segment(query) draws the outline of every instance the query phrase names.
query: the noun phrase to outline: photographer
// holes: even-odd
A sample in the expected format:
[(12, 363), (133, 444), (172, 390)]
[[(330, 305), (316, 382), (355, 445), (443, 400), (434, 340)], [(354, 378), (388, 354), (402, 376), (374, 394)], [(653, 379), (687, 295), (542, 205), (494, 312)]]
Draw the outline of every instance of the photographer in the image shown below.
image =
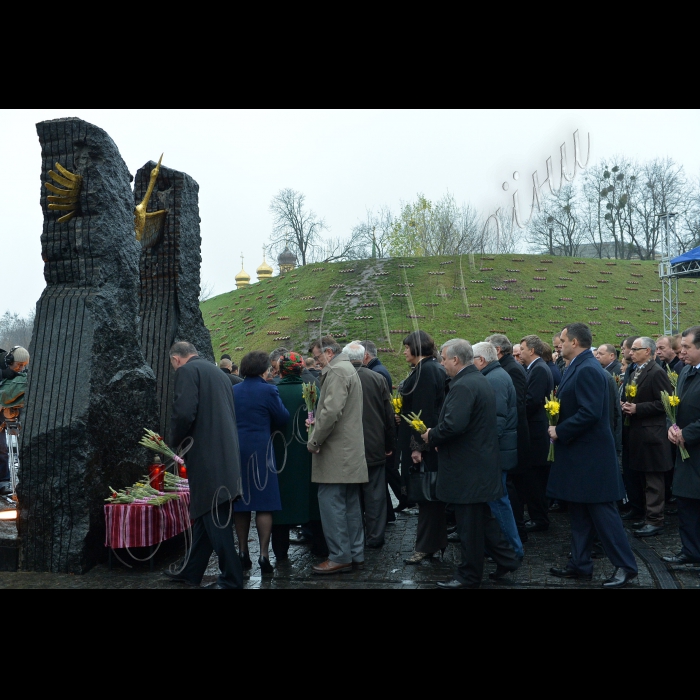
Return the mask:
[(20, 410), (24, 405), (24, 396), (26, 389), (26, 370), (30, 357), (28, 351), (24, 348), (18, 346), (13, 348), (8, 352), (0, 351), (0, 399), (2, 408), (0, 410), (0, 495), (11, 495), (13, 490), (9, 462), (9, 451), (7, 439), (7, 423), (13, 423), (18, 420)]

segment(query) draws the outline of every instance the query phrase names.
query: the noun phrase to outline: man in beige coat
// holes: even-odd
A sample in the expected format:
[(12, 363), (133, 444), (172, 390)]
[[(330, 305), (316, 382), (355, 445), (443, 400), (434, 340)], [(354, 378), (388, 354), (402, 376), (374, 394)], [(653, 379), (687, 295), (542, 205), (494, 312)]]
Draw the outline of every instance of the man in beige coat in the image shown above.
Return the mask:
[(315, 427), (307, 446), (312, 455), (312, 481), (319, 484), (318, 497), (322, 524), (329, 551), (328, 560), (312, 568), (315, 574), (327, 574), (350, 571), (364, 566), (364, 539), (360, 493), (362, 484), (368, 481), (362, 422), (363, 398), (361, 384), (355, 369), (332, 336), (324, 336), (313, 345), (312, 353), (322, 367), (320, 396), (315, 415)]

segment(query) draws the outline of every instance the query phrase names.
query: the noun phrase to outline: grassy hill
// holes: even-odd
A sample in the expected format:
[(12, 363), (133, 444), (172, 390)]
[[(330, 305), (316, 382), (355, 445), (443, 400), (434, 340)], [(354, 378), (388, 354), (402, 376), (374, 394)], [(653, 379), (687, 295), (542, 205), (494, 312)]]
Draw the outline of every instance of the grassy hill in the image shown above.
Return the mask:
[[(227, 351), (237, 363), (246, 352), (257, 349), (269, 351), (280, 345), (306, 354), (310, 341), (322, 334), (332, 333), (343, 344), (355, 338), (374, 340), (380, 349), (379, 356), (396, 377), (403, 377), (406, 369), (401, 341), (408, 332), (418, 327), (430, 333), (439, 344), (452, 337), (462, 337), (477, 343), (493, 332), (505, 332), (514, 343), (526, 334), (535, 333), (547, 340), (567, 322), (580, 321), (591, 324), (595, 344), (609, 342), (617, 344), (629, 334), (657, 336), (663, 332), (661, 289), (656, 262), (595, 260), (515, 254), (511, 255), (414, 258), (371, 259), (346, 263), (308, 265), (289, 273), (211, 298), (201, 305), (205, 325), (210, 329), (216, 358)], [(682, 280), (678, 285), (682, 328), (695, 324), (700, 316), (700, 294), (696, 280)]]

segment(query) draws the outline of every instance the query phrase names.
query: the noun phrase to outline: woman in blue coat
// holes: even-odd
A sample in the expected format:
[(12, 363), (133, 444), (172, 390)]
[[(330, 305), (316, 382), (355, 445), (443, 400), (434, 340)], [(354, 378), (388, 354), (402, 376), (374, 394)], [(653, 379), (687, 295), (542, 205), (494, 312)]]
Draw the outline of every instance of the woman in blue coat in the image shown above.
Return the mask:
[(234, 503), (235, 527), (239, 543), (239, 554), (244, 569), (253, 568), (248, 551), (248, 539), (252, 511), (256, 511), (256, 524), (260, 545), (260, 556), (258, 561), (262, 573), (273, 573), (273, 568), (269, 560), (269, 547), (272, 525), (272, 512), (281, 510), (281, 502), (271, 433), (285, 425), (290, 417), (280, 398), (277, 388), (264, 380), (269, 366), (269, 355), (261, 351), (254, 351), (243, 357), (239, 370), (245, 381), (232, 386), (237, 422), (241, 461), (242, 497)]

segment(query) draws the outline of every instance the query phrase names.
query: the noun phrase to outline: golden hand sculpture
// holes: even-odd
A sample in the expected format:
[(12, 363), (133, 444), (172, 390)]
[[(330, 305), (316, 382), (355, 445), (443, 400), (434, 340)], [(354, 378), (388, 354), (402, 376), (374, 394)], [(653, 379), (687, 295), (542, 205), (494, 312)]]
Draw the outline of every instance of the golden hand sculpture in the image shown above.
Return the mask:
[(51, 169), (48, 174), (55, 182), (67, 188), (63, 189), (56, 187), (53, 183), (46, 182), (45, 187), (51, 192), (55, 193), (56, 196), (48, 196), (48, 206), (49, 210), (67, 211), (68, 213), (58, 218), (58, 223), (68, 222), (74, 215), (78, 205), (82, 183), (82, 176), (72, 173), (64, 168), (57, 162), (55, 166), (57, 173)]
[(151, 171), (149, 183), (147, 190), (141, 203), (136, 205), (134, 215), (134, 222), (136, 237), (137, 241), (141, 242), (142, 248), (147, 249), (153, 247), (159, 240), (163, 230), (167, 210), (163, 210), (155, 212), (147, 212), (147, 207), (158, 176), (163, 156), (162, 154), (155, 168)]

